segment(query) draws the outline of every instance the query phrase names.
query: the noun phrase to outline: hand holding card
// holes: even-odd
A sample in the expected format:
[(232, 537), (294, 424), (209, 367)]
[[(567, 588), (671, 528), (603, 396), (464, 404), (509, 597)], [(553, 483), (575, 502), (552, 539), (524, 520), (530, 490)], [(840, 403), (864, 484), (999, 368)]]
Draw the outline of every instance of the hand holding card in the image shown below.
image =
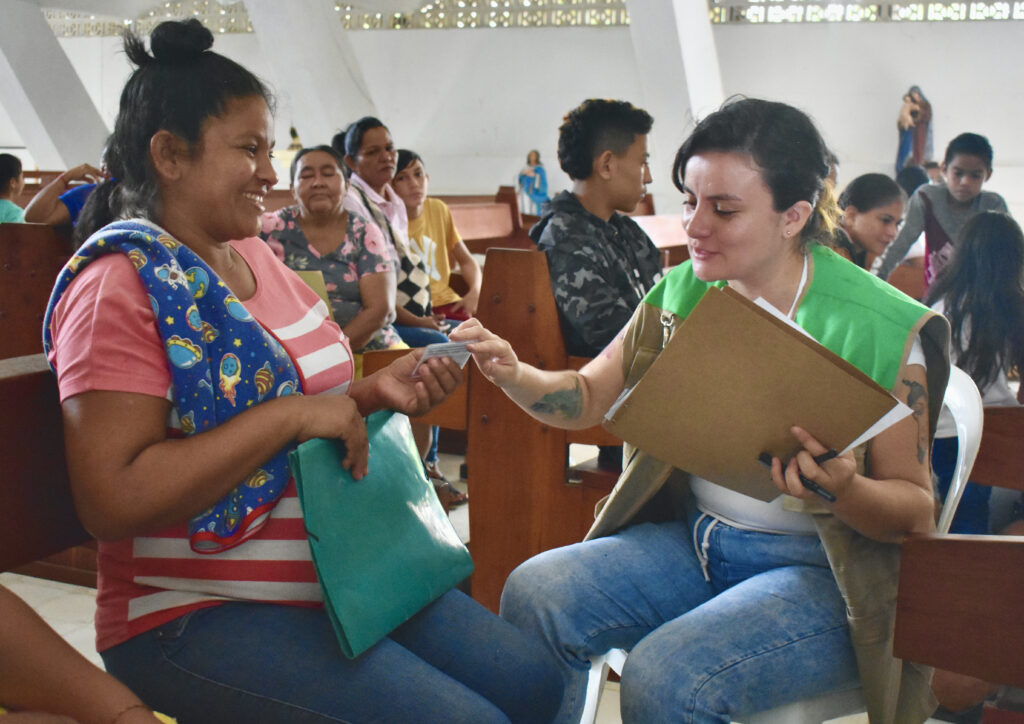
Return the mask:
[(431, 344), (427, 346), (412, 372), (412, 376), (416, 377), (419, 366), (429, 359), (435, 357), (447, 357), (453, 360), (460, 368), (464, 368), (471, 355), (466, 346), (477, 340), (469, 340), (461, 342), (452, 342)]

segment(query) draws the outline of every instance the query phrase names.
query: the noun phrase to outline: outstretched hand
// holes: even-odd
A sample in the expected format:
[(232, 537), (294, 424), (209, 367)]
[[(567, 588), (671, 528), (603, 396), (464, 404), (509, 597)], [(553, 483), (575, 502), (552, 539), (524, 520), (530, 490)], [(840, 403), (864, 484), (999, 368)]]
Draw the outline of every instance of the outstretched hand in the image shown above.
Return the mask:
[(413, 417), (423, 414), (447, 398), (463, 380), (463, 374), (458, 365), (449, 358), (431, 358), (418, 367), (414, 378), (412, 372), (423, 353), (424, 349), (417, 349), (401, 357), (374, 375), (376, 397), (380, 406), (398, 411)]
[(449, 336), (452, 341), (469, 342), (467, 348), (481, 372), (493, 383), (503, 388), (517, 383), (521, 374), (520, 362), (510, 344), (505, 340), (486, 329), (477, 319), (471, 318), (458, 326)]

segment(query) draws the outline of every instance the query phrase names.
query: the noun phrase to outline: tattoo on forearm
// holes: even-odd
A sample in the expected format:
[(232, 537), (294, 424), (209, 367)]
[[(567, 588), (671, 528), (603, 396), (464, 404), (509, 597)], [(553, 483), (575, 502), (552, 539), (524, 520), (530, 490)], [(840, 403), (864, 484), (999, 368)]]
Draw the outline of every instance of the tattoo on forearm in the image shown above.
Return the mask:
[(559, 414), (565, 419), (574, 419), (579, 417), (582, 413), (583, 394), (578, 378), (574, 383), (573, 389), (566, 389), (546, 394), (530, 407), (532, 411), (541, 414), (555, 415)]
[(924, 463), (927, 457), (928, 445), (928, 398), (926, 389), (921, 383), (903, 378), (902, 383), (908, 387), (907, 404), (912, 408), (914, 417), (918, 427), (917, 452), (919, 463)]

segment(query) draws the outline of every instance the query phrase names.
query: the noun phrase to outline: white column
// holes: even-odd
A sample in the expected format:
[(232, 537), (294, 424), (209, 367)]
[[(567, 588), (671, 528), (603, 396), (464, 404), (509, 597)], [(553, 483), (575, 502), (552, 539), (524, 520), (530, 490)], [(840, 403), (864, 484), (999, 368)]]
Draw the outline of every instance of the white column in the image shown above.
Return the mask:
[(97, 162), (109, 131), (95, 105), (53, 33), (38, 4), (23, 0), (4, 0), (0, 25), (0, 98), (19, 135), (40, 169), (61, 170), (85, 161)]
[(335, 132), (362, 116), (376, 114), (376, 108), (358, 62), (332, 3), (321, 0), (246, 0), (246, 8), (262, 51), (273, 71), (273, 84), (278, 100), (278, 146), (287, 138), (287, 125), (294, 122), (304, 145), (328, 144)]
[(672, 163), (676, 151), (692, 127), (694, 119), (702, 117), (719, 106), (723, 100), (721, 76), (706, 0), (629, 0), (630, 29), (643, 97), (642, 106), (656, 119), (648, 142), (653, 180), (650, 190), (655, 199), (655, 208), (660, 213), (678, 213), (680, 197), (670, 181)]

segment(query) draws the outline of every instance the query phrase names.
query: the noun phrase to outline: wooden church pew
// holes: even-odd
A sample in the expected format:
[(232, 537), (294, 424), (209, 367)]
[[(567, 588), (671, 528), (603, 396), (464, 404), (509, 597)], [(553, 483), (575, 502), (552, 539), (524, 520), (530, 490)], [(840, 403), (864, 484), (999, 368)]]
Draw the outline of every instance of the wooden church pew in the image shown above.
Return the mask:
[[(517, 564), (542, 551), (581, 540), (593, 521), (595, 504), (610, 491), (618, 475), (596, 470), (569, 472), (567, 446), (571, 442), (601, 445), (622, 444), (599, 426), (585, 431), (569, 432), (543, 425), (531, 418), (472, 367), (469, 375), (468, 420), (466, 459), (470, 500), (470, 543), (476, 567), (472, 582), (473, 597), (496, 612), (506, 577)], [(483, 288), (476, 317), (487, 327), (510, 342), (521, 360), (543, 369), (557, 370), (584, 364), (587, 360), (567, 357), (548, 275), (546, 257), (539, 251), (493, 248), (487, 251)]]
[(39, 224), (0, 224), (0, 320), (3, 332), (0, 336), (0, 358), (14, 357), (42, 352), (42, 319), (56, 276), (72, 252), (70, 238), (52, 227)]
[(42, 354), (0, 360), (0, 429), (0, 488), (4, 502), (0, 509), (0, 569), (92, 587), (96, 585), (95, 545), (81, 525), (74, 510), (66, 470), (62, 424), (55, 377), (50, 371)]
[[(1001, 685), (1024, 688), (1024, 621), (1020, 605), (1024, 598), (1024, 537), (950, 535), (909, 539), (903, 545), (894, 650), (898, 656)], [(980, 450), (970, 477), (971, 482), (1024, 491), (1024, 407), (986, 407)], [(1024, 724), (1024, 713), (1007, 711), (987, 705), (983, 720), (988, 724)]]

